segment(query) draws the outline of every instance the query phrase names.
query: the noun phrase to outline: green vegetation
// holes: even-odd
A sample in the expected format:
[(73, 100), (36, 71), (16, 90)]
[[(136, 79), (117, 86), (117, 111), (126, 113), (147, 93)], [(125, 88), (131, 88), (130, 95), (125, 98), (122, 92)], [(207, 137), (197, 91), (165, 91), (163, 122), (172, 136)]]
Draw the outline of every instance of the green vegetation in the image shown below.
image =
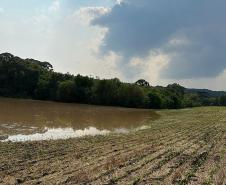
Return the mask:
[(90, 77), (78, 75), (76, 76), (69, 74), (65, 74), (54, 72), (51, 64), (47, 62), (42, 62), (32, 59), (22, 59), (6, 52), (2, 54), (0, 54), (0, 96), (9, 97), (29, 98), (43, 100), (48, 100), (64, 102), (71, 102), (104, 105), (128, 107), (141, 108), (155, 108), (160, 109), (165, 108), (172, 109), (190, 107), (216, 105), (226, 105), (226, 97), (224, 93), (213, 94), (207, 91), (188, 90), (178, 84), (172, 84), (165, 87), (153, 87), (146, 81), (142, 79), (139, 80), (133, 84), (120, 82), (120, 80), (116, 78), (107, 80), (106, 78), (102, 80)]

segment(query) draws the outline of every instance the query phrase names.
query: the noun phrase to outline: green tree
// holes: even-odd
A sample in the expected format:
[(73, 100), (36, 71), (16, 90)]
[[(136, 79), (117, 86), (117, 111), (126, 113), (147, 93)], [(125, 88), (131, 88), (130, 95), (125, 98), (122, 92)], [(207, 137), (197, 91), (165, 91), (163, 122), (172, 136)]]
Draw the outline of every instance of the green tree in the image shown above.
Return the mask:
[(156, 109), (154, 108), (160, 109), (162, 105), (162, 100), (158, 94), (154, 92), (149, 92), (148, 96), (149, 100), (149, 103), (148, 108), (149, 108)]
[(93, 90), (94, 94), (94, 102), (98, 103), (96, 104), (111, 105), (118, 105), (119, 102), (118, 97), (118, 92), (121, 85), (121, 82), (118, 80), (120, 79), (114, 78), (116, 79), (106, 80), (98, 80), (95, 85)]
[(84, 77), (80, 75), (78, 75), (74, 78), (75, 88), (76, 88), (75, 93), (75, 98), (76, 102), (81, 103), (90, 103), (91, 101), (92, 93), (91, 95), (92, 91), (93, 83), (94, 83), (92, 78), (90, 78), (86, 76)]
[(139, 108), (144, 107), (145, 98), (144, 93), (141, 87), (135, 85), (127, 84), (123, 84), (119, 89), (119, 103), (121, 106), (130, 107)]
[(150, 86), (149, 82), (145, 81), (147, 80), (141, 79), (137, 81), (136, 80), (135, 84), (142, 87), (150, 87)]
[(157, 86), (155, 87), (150, 87), (149, 83), (143, 79), (138, 80), (137, 82), (133, 84), (120, 82), (119, 79), (101, 80), (79, 75), (75, 76), (68, 73), (65, 74), (54, 72), (51, 64), (47, 62), (42, 62), (32, 59), (22, 59), (9, 53), (0, 54), (0, 96), (30, 98), (58, 101), (108, 105), (144, 108), (171, 108), (171, 109), (187, 107), (217, 105), (226, 106), (226, 95), (222, 94), (224, 92), (215, 92), (207, 90), (198, 90), (186, 89), (178, 84), (171, 84), (166, 87)]
[(222, 95), (224, 96), (220, 96), (218, 102), (219, 105), (222, 106), (226, 106), (226, 95)]
[(74, 101), (75, 89), (75, 85), (74, 81), (68, 80), (66, 81), (60, 82), (59, 86), (58, 87), (57, 96), (58, 94), (58, 100), (66, 102), (72, 102)]

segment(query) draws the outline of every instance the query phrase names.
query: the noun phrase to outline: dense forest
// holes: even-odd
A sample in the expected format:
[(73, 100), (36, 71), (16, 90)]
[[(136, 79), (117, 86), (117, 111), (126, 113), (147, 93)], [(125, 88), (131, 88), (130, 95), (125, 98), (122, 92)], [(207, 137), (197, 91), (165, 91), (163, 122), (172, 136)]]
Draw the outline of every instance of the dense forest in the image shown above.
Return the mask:
[(157, 86), (155, 87), (151, 86), (147, 81), (141, 79), (134, 83), (122, 83), (118, 78), (110, 79), (101, 79), (78, 75), (65, 74), (54, 72), (53, 67), (49, 62), (42, 62), (32, 59), (22, 59), (9, 53), (0, 54), (0, 96), (6, 97), (25, 98), (29, 98), (41, 100), (47, 100), (65, 102), (72, 102), (90, 104), (116, 106), (140, 108), (163, 109), (171, 109), (200, 106), (221, 105), (226, 105), (226, 96), (224, 92), (212, 93), (215, 91), (187, 89), (177, 84), (171, 84), (166, 87)]

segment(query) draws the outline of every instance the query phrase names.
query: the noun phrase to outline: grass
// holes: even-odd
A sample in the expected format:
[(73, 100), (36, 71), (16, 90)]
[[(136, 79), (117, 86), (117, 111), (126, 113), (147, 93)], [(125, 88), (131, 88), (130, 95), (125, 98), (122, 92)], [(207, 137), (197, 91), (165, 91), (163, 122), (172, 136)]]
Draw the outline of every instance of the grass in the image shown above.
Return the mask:
[(226, 176), (226, 108), (222, 107), (203, 107), (201, 108), (179, 110), (171, 110), (157, 111), (162, 116), (157, 120), (149, 122), (150, 128), (126, 134), (122, 134), (53, 141), (32, 142), (20, 143), (0, 143), (0, 184), (6, 184), (6, 181), (16, 184), (112, 184), (206, 184), (225, 184)]

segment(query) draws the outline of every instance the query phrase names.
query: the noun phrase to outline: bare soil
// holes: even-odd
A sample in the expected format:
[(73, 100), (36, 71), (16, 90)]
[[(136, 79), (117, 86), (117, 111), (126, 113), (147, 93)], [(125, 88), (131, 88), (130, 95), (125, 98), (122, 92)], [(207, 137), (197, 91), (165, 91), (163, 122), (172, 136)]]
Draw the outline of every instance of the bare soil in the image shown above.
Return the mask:
[(34, 142), (14, 143), (10, 142), (4, 143), (0, 143), (0, 184), (25, 184), (29, 185), (36, 184), (90, 184), (94, 185), (105, 184), (174, 184), (182, 185), (187, 184), (207, 185), (211, 184), (222, 185), (226, 185), (226, 108), (216, 107), (204, 107), (191, 109), (158, 111), (161, 116), (159, 119), (150, 121), (150, 128), (126, 134), (120, 134), (64, 140)]

